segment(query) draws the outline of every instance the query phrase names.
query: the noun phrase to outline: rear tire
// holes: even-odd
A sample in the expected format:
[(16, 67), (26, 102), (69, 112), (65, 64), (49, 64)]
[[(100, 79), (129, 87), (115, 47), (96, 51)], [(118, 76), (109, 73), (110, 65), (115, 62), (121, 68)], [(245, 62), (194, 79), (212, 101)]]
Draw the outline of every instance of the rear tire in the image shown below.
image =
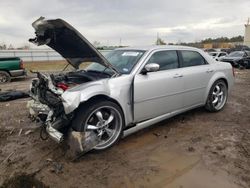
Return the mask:
[(123, 131), (124, 121), (123, 114), (121, 108), (115, 103), (110, 101), (106, 101), (94, 100), (86, 103), (80, 106), (75, 118), (72, 123), (72, 128), (77, 131), (82, 132), (91, 131), (95, 133), (99, 137), (101, 141), (97, 146), (92, 149), (96, 150), (104, 150), (112, 146), (119, 140), (121, 136)]
[(9, 73), (4, 71), (0, 71), (0, 84), (3, 83), (11, 82), (10, 81), (11, 79)]
[(209, 92), (209, 93), (205, 107), (208, 111), (213, 112), (217, 112), (223, 109), (226, 103), (228, 96), (228, 89), (226, 84), (225, 81), (221, 80), (217, 80), (212, 86)]

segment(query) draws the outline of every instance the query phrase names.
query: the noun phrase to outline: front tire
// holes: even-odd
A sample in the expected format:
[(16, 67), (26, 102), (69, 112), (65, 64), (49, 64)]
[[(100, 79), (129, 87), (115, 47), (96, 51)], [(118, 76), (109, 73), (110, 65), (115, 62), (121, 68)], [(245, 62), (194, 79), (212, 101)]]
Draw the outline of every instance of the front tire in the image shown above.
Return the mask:
[(212, 86), (209, 93), (207, 101), (205, 107), (208, 111), (213, 112), (217, 112), (221, 110), (222, 110), (226, 103), (228, 96), (228, 89), (226, 84), (225, 81), (221, 80), (217, 80)]
[(73, 121), (73, 128), (77, 131), (83, 132), (90, 131), (94, 132), (100, 140), (99, 144), (92, 149), (97, 150), (104, 150), (114, 145), (121, 137), (124, 123), (122, 110), (116, 103), (109, 101), (101, 101), (95, 100), (86, 103), (79, 107), (76, 117)]

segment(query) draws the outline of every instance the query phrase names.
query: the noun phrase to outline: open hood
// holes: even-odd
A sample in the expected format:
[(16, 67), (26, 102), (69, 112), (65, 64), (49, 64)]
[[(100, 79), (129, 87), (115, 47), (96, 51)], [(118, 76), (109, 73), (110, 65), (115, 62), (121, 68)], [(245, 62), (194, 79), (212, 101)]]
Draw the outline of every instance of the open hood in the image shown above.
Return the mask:
[(47, 20), (43, 17), (41, 17), (31, 24), (35, 30), (36, 37), (33, 39), (29, 39), (29, 41), (37, 45), (47, 45), (56, 51), (60, 54), (74, 67), (78, 69), (80, 64), (84, 62), (96, 62), (102, 64), (102, 65), (111, 69), (115, 72), (119, 73), (105, 58), (90, 42), (68, 23), (61, 19)]

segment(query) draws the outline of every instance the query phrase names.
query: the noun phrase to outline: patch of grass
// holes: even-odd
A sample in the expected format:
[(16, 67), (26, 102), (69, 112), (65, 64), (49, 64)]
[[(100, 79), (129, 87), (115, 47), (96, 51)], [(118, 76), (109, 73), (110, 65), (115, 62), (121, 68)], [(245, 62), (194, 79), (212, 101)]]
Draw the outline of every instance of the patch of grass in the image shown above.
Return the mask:
[(63, 61), (44, 61), (28, 62), (24, 62), (24, 67), (26, 70), (41, 71), (54, 71), (63, 70), (63, 69), (67, 64), (67, 62), (62, 60)]
[[(64, 60), (61, 60), (57, 61), (42, 61), (28, 62), (24, 62), (24, 68), (29, 71), (31, 70), (36, 71), (62, 71), (68, 63), (68, 62)], [(83, 63), (80, 65), (80, 69), (84, 69), (84, 68), (91, 63)], [(66, 70), (73, 70), (73, 67), (70, 65), (69, 65)]]

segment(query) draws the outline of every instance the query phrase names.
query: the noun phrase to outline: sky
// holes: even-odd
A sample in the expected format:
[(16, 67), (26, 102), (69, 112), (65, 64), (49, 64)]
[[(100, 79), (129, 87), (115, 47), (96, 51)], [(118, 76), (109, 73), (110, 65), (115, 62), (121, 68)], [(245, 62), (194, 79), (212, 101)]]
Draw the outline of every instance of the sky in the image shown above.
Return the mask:
[[(213, 38), (222, 36), (229, 37), (244, 35), (244, 25), (250, 15), (250, 0), (167, 0), (79, 0), (0, 0), (0, 44), (11, 44), (16, 47), (28, 44), (28, 39), (34, 37), (34, 30), (30, 24), (41, 16), (50, 19), (61, 18), (68, 22), (84, 35), (90, 42), (98, 41), (103, 45), (127, 45), (131, 46), (144, 45), (151, 45), (155, 43), (157, 34), (167, 43), (191, 42), (195, 42), (209, 37)], [(30, 47), (35, 47), (31, 43)]]

